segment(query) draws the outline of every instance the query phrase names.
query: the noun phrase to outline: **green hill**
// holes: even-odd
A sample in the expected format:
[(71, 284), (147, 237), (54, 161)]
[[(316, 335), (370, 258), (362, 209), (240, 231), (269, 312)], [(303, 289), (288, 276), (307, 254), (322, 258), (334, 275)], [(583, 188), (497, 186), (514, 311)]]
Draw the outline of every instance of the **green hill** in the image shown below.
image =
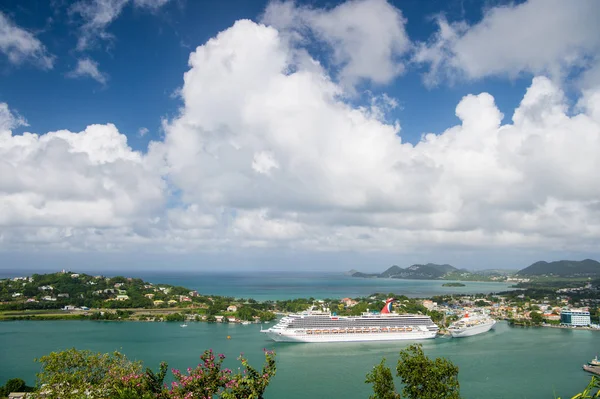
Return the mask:
[(459, 272), (459, 269), (447, 264), (440, 265), (438, 264), (429, 263), (427, 264), (415, 264), (406, 268), (402, 268), (396, 265), (392, 266), (380, 274), (374, 273), (367, 274), (367, 273), (356, 272), (351, 275), (354, 277), (373, 277), (386, 278), (409, 279), (442, 279), (446, 274), (451, 273)]
[(584, 259), (586, 260), (578, 261), (564, 260), (551, 262), (539, 261), (521, 270), (517, 274), (520, 276), (540, 276), (544, 275), (548, 276), (567, 277), (596, 277), (600, 276), (600, 262), (590, 259)]

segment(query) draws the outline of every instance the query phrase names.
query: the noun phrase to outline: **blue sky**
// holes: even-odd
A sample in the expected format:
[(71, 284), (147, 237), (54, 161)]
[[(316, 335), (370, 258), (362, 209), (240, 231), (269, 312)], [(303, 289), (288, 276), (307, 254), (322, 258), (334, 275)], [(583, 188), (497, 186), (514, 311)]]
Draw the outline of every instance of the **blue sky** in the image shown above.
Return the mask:
[[(56, 58), (54, 68), (48, 71), (28, 65), (12, 66), (5, 58), (1, 59), (2, 75), (0, 99), (25, 116), (30, 126), (15, 130), (41, 133), (63, 129), (79, 131), (91, 123), (114, 123), (128, 138), (130, 145), (137, 150), (144, 150), (149, 140), (158, 139), (161, 133), (161, 118), (174, 116), (182, 102), (174, 94), (181, 85), (190, 52), (239, 19), (259, 20), (268, 3), (264, 1), (247, 2), (243, 1), (211, 2), (171, 1), (156, 11), (126, 5), (120, 15), (105, 29), (115, 37), (84, 52), (75, 51), (77, 40), (77, 16), (68, 14), (73, 2), (31, 1), (25, 7), (21, 1), (8, 1), (2, 11), (18, 25), (33, 32)], [(401, 106), (390, 117), (400, 120), (404, 139), (413, 142), (418, 141), (422, 133), (437, 132), (457, 122), (453, 108), (465, 94), (487, 91), (493, 93), (500, 109), (509, 113), (518, 105), (531, 77), (497, 81), (493, 79), (465, 84), (428, 88), (423, 85), (420, 78), (423, 68), (414, 67), (388, 85), (366, 85), (364, 89), (387, 93), (397, 99)], [(408, 21), (405, 29), (413, 40), (427, 40), (436, 28), (432, 18), (441, 12), (453, 17), (476, 21), (482, 17), (483, 4), (478, 1), (423, 2), (419, 1), (391, 2), (399, 7)], [(81, 56), (90, 57), (99, 64), (99, 70), (108, 75), (108, 82), (104, 85), (90, 78), (71, 79), (66, 77)], [(316, 7), (331, 7), (341, 2), (309, 2)], [(137, 133), (141, 127), (146, 127), (150, 133), (142, 139)]]
[(596, 242), (600, 237), (600, 206), (594, 154), (600, 149), (599, 111), (600, 43), (596, 22), (600, 9), (596, 1), (583, 1), (573, 8), (560, 1), (399, 1), (367, 0), (320, 2), (145, 0), (6, 1), (0, 7), (0, 134), (0, 155), (4, 162), (0, 179), (0, 261), (35, 269), (40, 259), (55, 259), (48, 267), (92, 254), (100, 265), (106, 258), (143, 266), (138, 253), (156, 254), (155, 259), (178, 259), (174, 267), (195, 268), (197, 263), (240, 264), (239, 259), (250, 259), (244, 267), (283, 268), (290, 262), (309, 269), (381, 269), (392, 263), (449, 262), (462, 267), (520, 267), (539, 259), (598, 257)]

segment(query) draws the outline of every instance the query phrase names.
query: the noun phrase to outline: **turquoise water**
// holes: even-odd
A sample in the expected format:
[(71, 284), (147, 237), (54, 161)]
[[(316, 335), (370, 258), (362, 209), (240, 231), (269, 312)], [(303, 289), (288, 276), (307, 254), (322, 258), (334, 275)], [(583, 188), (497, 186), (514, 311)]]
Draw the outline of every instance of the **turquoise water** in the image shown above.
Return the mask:
[(297, 273), (265, 272), (214, 274), (205, 274), (178, 272), (147, 273), (135, 274), (150, 282), (186, 286), (204, 294), (250, 298), (258, 300), (274, 300), (311, 297), (319, 299), (328, 298), (358, 297), (367, 296), (376, 292), (401, 294), (411, 297), (429, 297), (434, 295), (464, 293), (486, 293), (503, 291), (509, 288), (511, 284), (499, 283), (473, 282), (463, 282), (466, 287), (441, 287), (446, 281), (356, 278), (337, 273)]
[[(131, 358), (143, 360), (146, 365), (156, 368), (161, 360), (169, 361), (169, 366), (182, 369), (196, 365), (203, 349), (210, 348), (227, 355), (228, 365), (238, 367), (235, 359), (242, 351), (256, 367), (263, 361), (262, 348), (276, 349), (278, 372), (268, 389), (266, 398), (368, 398), (371, 388), (363, 383), (364, 376), (384, 355), (393, 366), (399, 350), (409, 342), (383, 343), (290, 344), (268, 342), (255, 324), (250, 326), (192, 323), (185, 329), (174, 323), (108, 322), (78, 321), (21, 321), (0, 323), (0, 384), (13, 377), (22, 377), (32, 384), (39, 367), (32, 360), (51, 351), (73, 347), (105, 352), (119, 350)], [(539, 328), (531, 329), (513, 328), (501, 321), (495, 331), (463, 339), (440, 338), (422, 342), (427, 355), (447, 357), (460, 367), (459, 378), (463, 397), (469, 399), (484, 398), (543, 398), (566, 397), (583, 388), (589, 380), (589, 376), (581, 370), (581, 365), (596, 355), (600, 345), (600, 332)]]

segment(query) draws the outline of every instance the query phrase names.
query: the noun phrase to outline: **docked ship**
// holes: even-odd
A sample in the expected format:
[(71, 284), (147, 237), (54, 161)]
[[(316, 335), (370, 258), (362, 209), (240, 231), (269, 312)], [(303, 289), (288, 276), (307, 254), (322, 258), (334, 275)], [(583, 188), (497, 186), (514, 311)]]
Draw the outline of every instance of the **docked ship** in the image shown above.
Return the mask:
[(283, 317), (277, 324), (270, 328), (261, 331), (275, 341), (282, 342), (344, 342), (416, 340), (435, 338), (438, 331), (438, 327), (429, 316), (405, 314), (399, 314), (392, 312), (392, 305), (393, 299), (388, 299), (380, 313), (364, 313), (360, 316), (338, 316), (329, 312), (314, 311), (312, 310)]
[(496, 323), (496, 321), (486, 314), (479, 314), (469, 315), (467, 312), (461, 319), (453, 323), (449, 326), (448, 330), (452, 336), (458, 338), (471, 336), (483, 333), (489, 331)]

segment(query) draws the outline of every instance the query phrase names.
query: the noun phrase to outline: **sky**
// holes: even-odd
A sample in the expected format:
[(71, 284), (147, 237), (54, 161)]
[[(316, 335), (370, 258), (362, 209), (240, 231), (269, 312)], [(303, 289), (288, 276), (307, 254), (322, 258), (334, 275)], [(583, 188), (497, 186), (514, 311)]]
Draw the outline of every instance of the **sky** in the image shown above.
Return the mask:
[(276, 270), (383, 270), (392, 265), (435, 262), (473, 269), (522, 268), (538, 260), (600, 258), (600, 27), (600, 1), (584, 0), (473, 1), (366, 0), (332, 1), (51, 0), (4, 0), (0, 5), (0, 269), (21, 270), (93, 269)]

